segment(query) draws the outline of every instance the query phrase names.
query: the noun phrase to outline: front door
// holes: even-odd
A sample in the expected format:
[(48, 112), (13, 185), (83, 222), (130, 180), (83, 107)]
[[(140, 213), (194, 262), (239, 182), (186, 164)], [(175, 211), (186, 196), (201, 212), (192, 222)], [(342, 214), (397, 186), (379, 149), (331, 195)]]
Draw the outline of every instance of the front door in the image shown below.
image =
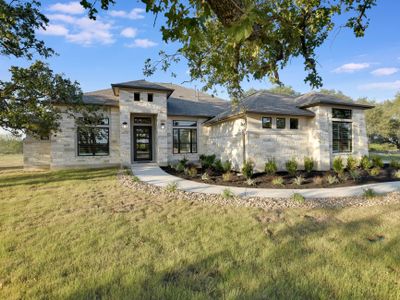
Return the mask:
[(151, 161), (152, 159), (152, 127), (150, 126), (134, 126), (133, 129), (133, 141), (134, 161)]

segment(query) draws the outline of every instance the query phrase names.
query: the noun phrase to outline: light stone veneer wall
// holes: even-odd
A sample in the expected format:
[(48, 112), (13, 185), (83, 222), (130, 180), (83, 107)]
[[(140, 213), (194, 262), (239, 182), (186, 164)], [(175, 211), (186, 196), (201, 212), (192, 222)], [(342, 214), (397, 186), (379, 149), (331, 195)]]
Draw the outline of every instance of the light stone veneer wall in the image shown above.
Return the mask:
[[(310, 118), (290, 116), (280, 116), (265, 114), (247, 114), (246, 146), (246, 159), (253, 161), (257, 172), (263, 172), (265, 167), (265, 162), (269, 159), (275, 159), (279, 170), (285, 170), (285, 162), (294, 157), (297, 161), (300, 169), (303, 168), (303, 158), (310, 155), (308, 136), (309, 134)], [(272, 117), (272, 129), (262, 128), (262, 117)], [(286, 129), (276, 129), (276, 118), (286, 118)], [(299, 129), (290, 129), (289, 124), (290, 118), (297, 118), (299, 121)]]
[(232, 165), (235, 170), (240, 170), (243, 164), (244, 157), (243, 148), (244, 140), (243, 131), (245, 124), (245, 118), (238, 118), (236, 119), (230, 120), (210, 126), (203, 127), (204, 133), (204, 153), (209, 155), (214, 154), (223, 161), (228, 160), (232, 162)]
[(51, 163), (50, 144), (50, 140), (42, 140), (34, 138), (30, 136), (28, 136), (24, 139), (23, 144), (24, 168), (29, 169), (38, 169), (49, 168)]
[[(132, 141), (133, 115), (138, 114), (153, 115), (154, 119), (153, 134), (154, 138), (153, 153), (153, 160), (162, 166), (166, 166), (168, 162), (167, 126), (161, 129), (161, 123), (167, 124), (167, 92), (148, 91), (129, 89), (120, 89), (119, 93), (120, 109), (120, 123), (127, 122), (128, 124), (127, 128), (125, 129), (121, 127), (120, 132), (120, 139), (121, 143), (120, 148), (121, 164), (128, 167), (133, 161)], [(153, 102), (147, 102), (147, 93), (153, 93)], [(134, 101), (134, 93), (136, 92), (140, 93), (140, 101)]]
[[(205, 144), (207, 141), (207, 136), (205, 136), (202, 124), (209, 119), (205, 118), (192, 117), (182, 116), (168, 116), (167, 126), (168, 138), (167, 145), (168, 143), (168, 163), (173, 164), (184, 158), (188, 159), (190, 161), (195, 162), (199, 162), (199, 156), (204, 153), (205, 148)], [(177, 154), (173, 153), (173, 120), (189, 120), (197, 122), (197, 153)]]

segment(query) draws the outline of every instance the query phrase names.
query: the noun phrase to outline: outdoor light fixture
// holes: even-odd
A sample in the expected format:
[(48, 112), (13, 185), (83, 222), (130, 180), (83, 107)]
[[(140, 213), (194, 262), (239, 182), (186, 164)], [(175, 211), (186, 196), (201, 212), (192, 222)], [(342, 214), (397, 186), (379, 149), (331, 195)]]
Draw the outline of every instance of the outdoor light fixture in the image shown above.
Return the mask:
[(125, 129), (129, 126), (128, 125), (127, 122), (123, 122), (122, 124), (122, 128)]
[(165, 123), (163, 122), (161, 122), (161, 129), (165, 129)]

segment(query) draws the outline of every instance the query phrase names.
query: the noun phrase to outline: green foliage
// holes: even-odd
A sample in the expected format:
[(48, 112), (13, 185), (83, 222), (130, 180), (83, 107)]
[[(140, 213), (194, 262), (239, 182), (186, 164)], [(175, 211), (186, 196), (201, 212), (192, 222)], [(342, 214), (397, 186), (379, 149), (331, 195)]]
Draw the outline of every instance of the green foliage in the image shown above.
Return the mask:
[(274, 158), (270, 159), (268, 159), (268, 160), (265, 164), (265, 172), (269, 175), (274, 175), (277, 171), (277, 166), (276, 162)]
[(392, 159), (390, 162), (390, 166), (395, 169), (400, 169), (400, 160)]
[(254, 163), (250, 160), (248, 160), (244, 162), (242, 169), (242, 173), (245, 178), (248, 179), (252, 177), (254, 172)]
[(347, 157), (347, 162), (346, 166), (347, 170), (351, 171), (355, 170), (358, 166), (358, 160), (354, 157), (350, 155), (350, 156)]
[(232, 163), (228, 160), (224, 161), (222, 164), (222, 168), (223, 172), (228, 172), (232, 170)]
[(383, 168), (384, 166), (384, 164), (382, 158), (378, 156), (374, 155), (370, 157), (372, 164), (373, 167)]
[(206, 172), (204, 172), (201, 177), (202, 180), (205, 181), (209, 181), (210, 179), (210, 177), (208, 173)]
[(229, 188), (225, 188), (222, 193), (222, 197), (225, 199), (231, 199), (235, 197), (235, 195)]
[(246, 184), (249, 186), (255, 186), (256, 185), (256, 181), (250, 178), (249, 177), (246, 181)]
[(305, 179), (304, 178), (303, 176), (296, 176), (298, 177), (294, 178), (293, 183), (294, 184), (299, 186), (303, 184)]
[(305, 202), (305, 198), (302, 194), (298, 193), (294, 193), (291, 198), (292, 198), (293, 201), (297, 203), (302, 204)]
[(393, 172), (392, 177), (398, 179), (400, 179), (400, 170), (397, 170)]
[(229, 171), (227, 172), (223, 174), (222, 173), (222, 177), (223, 181), (227, 182), (232, 180), (233, 176), (233, 174)]
[(369, 174), (372, 176), (376, 176), (380, 175), (381, 171), (382, 170), (378, 167), (373, 167), (373, 168), (369, 170)]
[(175, 170), (180, 173), (184, 172), (185, 170), (185, 164), (180, 161), (180, 162), (177, 163), (175, 167)]
[(327, 175), (326, 178), (326, 182), (330, 185), (336, 184), (340, 182), (339, 181), (337, 177), (333, 175)]
[(285, 163), (285, 167), (290, 176), (295, 176), (298, 169), (298, 165), (296, 160), (295, 158), (291, 158), (293, 159), (289, 160)]
[(271, 185), (278, 186), (282, 186), (284, 185), (284, 181), (283, 177), (279, 176), (277, 176), (273, 178), (271, 183), (273, 184)]
[(363, 193), (363, 197), (369, 199), (374, 198), (378, 195), (377, 194), (372, 188), (367, 188), (369, 189), (364, 189)]
[(368, 170), (372, 167), (372, 163), (370, 159), (367, 155), (365, 155), (361, 158), (360, 165), (362, 169), (367, 171)]
[(333, 169), (336, 174), (338, 174), (343, 173), (344, 169), (344, 165), (342, 157), (338, 156), (337, 158), (336, 156), (333, 162)]
[(340, 182), (346, 182), (349, 178), (349, 176), (344, 172), (338, 174), (338, 178)]
[(281, 85), (277, 85), (269, 89), (261, 89), (259, 90), (252, 88), (244, 92), (244, 97), (248, 96), (257, 92), (264, 91), (276, 94), (293, 96), (296, 97), (301, 95), (302, 94), (294, 90), (291, 86)]
[(176, 191), (178, 187), (178, 186), (177, 182), (171, 182), (167, 184), (166, 188), (165, 188), (167, 192), (172, 193), (176, 192)]
[(205, 155), (203, 154), (199, 157), (201, 165), (203, 169), (207, 169), (213, 166), (213, 165), (215, 161), (216, 157), (215, 153), (214, 155)]
[(135, 183), (140, 182), (140, 179), (136, 176), (132, 176), (132, 181)]
[(370, 143), (369, 146), (369, 151), (378, 152), (385, 152), (396, 151), (397, 149), (395, 145), (387, 143), (379, 143), (381, 144), (375, 143)]
[(23, 152), (22, 146), (22, 140), (16, 137), (6, 135), (8, 136), (0, 136), (0, 154), (19, 154)]
[(197, 168), (194, 166), (192, 166), (188, 168), (187, 174), (191, 177), (193, 178), (197, 176), (198, 172)]
[(214, 170), (218, 172), (223, 172), (224, 170), (222, 162), (219, 158), (218, 160), (215, 161), (213, 165)]
[(314, 167), (314, 160), (310, 157), (304, 157), (304, 168), (307, 173), (311, 173)]
[(354, 181), (359, 181), (361, 179), (361, 175), (360, 170), (359, 172), (356, 168), (355, 170), (350, 170), (349, 173), (351, 177), (353, 180)]

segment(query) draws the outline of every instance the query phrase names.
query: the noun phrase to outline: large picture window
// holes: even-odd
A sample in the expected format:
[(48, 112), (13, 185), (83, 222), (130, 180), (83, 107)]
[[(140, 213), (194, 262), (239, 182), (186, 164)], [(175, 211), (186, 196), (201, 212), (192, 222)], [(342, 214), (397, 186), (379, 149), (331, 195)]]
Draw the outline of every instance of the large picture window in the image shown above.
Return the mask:
[(342, 119), (352, 119), (352, 110), (347, 109), (343, 109), (333, 108), (332, 111), (332, 116), (333, 118)]
[(193, 153), (197, 153), (197, 121), (175, 121), (174, 119), (173, 124), (173, 154)]
[(78, 127), (77, 132), (77, 136), (78, 156), (105, 156), (109, 155), (109, 126), (103, 126), (109, 124), (108, 118), (103, 121), (97, 126), (93, 126), (93, 125)]
[(333, 122), (333, 127), (332, 125), (333, 130), (332, 132), (333, 142), (332, 141), (333, 148), (333, 152), (335, 153), (350, 152), (352, 151), (352, 123), (348, 122)]

